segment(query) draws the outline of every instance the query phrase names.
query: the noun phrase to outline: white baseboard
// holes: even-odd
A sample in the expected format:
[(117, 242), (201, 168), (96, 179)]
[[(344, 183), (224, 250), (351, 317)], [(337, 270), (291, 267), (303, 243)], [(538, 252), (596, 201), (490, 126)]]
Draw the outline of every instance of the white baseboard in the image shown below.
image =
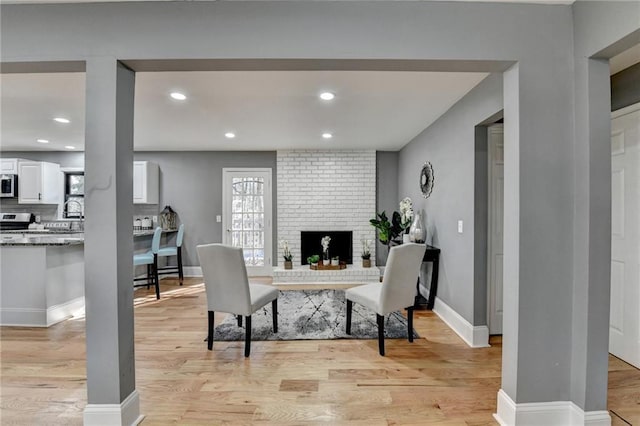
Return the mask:
[(436, 297), (433, 311), (455, 332), (471, 347), (475, 348), (490, 347), (489, 342), (489, 333), (488, 326), (474, 326), (440, 299)]
[(120, 404), (87, 404), (84, 410), (84, 426), (131, 426), (140, 424), (145, 417), (139, 413), (139, 395), (136, 389)]
[(201, 267), (199, 266), (187, 266), (183, 267), (183, 272), (185, 277), (201, 277), (203, 276)]
[(585, 412), (571, 401), (555, 401), (536, 403), (515, 403), (507, 394), (504, 390), (500, 389), (498, 393), (497, 410), (494, 417), (499, 424), (503, 426), (536, 426), (540, 425), (549, 426), (611, 426), (611, 419), (608, 411), (599, 411)]
[(47, 322), (46, 326), (48, 327), (71, 317), (77, 314), (80, 314), (84, 312), (85, 304), (85, 300), (84, 295), (64, 303), (47, 308), (46, 315)]
[(47, 313), (45, 309), (39, 308), (0, 308), (0, 326), (12, 326), (35, 327), (46, 327), (47, 323), (46, 319)]

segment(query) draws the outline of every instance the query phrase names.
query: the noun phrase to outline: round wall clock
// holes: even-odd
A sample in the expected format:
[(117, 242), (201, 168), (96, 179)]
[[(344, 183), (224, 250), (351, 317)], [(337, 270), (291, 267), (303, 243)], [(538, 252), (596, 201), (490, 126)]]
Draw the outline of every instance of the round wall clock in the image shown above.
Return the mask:
[(434, 180), (433, 170), (432, 166), (430, 162), (425, 162), (421, 170), (420, 175), (420, 187), (422, 194), (424, 198), (428, 198), (431, 194), (433, 188)]

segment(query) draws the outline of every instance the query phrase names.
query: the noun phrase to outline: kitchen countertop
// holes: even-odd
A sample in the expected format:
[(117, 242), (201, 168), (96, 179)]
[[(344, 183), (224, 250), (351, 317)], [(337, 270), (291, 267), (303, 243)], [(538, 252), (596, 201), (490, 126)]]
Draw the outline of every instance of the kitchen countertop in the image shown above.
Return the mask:
[(3, 236), (0, 242), (0, 246), (4, 247), (11, 246), (67, 246), (84, 244), (84, 237), (80, 236), (72, 237), (73, 236), (66, 237), (61, 235), (59, 236), (32, 236), (32, 237), (16, 235), (17, 236)]
[[(62, 232), (58, 230), (48, 231), (38, 230), (22, 230), (20, 231), (1, 231), (0, 246), (63, 246), (84, 244), (84, 232)], [(132, 233), (134, 237), (148, 236), (153, 235), (154, 230), (139, 230)], [(162, 231), (163, 234), (176, 232), (176, 229)]]
[[(145, 236), (151, 235), (155, 234), (153, 229), (147, 229), (145, 230), (134, 230), (133, 233), (134, 237)], [(168, 230), (162, 230), (162, 234), (168, 233), (172, 233), (177, 232), (177, 229), (170, 229)]]

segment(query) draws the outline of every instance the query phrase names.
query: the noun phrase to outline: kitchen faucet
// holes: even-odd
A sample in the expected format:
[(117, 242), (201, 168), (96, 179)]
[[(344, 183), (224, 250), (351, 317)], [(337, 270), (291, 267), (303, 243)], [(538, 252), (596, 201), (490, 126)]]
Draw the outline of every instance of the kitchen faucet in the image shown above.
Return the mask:
[(78, 230), (84, 231), (84, 208), (82, 204), (78, 201), (74, 199), (70, 199), (66, 201), (65, 201), (62, 208), (64, 212), (64, 208), (70, 203), (75, 203), (80, 209), (80, 219), (79, 217), (80, 223), (80, 229)]

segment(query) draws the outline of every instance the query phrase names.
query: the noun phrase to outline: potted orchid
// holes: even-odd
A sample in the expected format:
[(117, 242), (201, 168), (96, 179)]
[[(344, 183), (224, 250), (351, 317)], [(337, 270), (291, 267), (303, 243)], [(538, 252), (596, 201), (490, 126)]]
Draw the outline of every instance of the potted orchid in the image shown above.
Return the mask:
[(399, 244), (403, 241), (397, 240), (408, 231), (411, 225), (414, 213), (413, 210), (412, 201), (408, 196), (399, 203), (399, 208), (401, 212), (394, 211), (390, 221), (385, 212), (378, 213), (375, 218), (370, 220), (370, 224), (378, 230), (378, 238), (380, 242), (388, 247), (393, 244)]
[(409, 234), (409, 230), (414, 216), (413, 206), (411, 198), (407, 197), (399, 202), (400, 218), (400, 226), (402, 235), (403, 243), (407, 243), (410, 242)]
[(369, 240), (363, 240), (361, 241), (362, 245), (362, 254), (361, 252), (362, 264), (363, 268), (367, 268), (371, 267), (371, 257), (370, 244)]
[(284, 240), (280, 241), (280, 247), (281, 247), (283, 251), (284, 263), (284, 269), (292, 269), (293, 264), (292, 263), (292, 254), (287, 240)]
[(329, 256), (329, 244), (331, 240), (332, 239), (328, 236), (324, 236), (321, 240), (321, 244), (323, 248), (323, 265), (329, 265), (331, 261), (330, 257)]

